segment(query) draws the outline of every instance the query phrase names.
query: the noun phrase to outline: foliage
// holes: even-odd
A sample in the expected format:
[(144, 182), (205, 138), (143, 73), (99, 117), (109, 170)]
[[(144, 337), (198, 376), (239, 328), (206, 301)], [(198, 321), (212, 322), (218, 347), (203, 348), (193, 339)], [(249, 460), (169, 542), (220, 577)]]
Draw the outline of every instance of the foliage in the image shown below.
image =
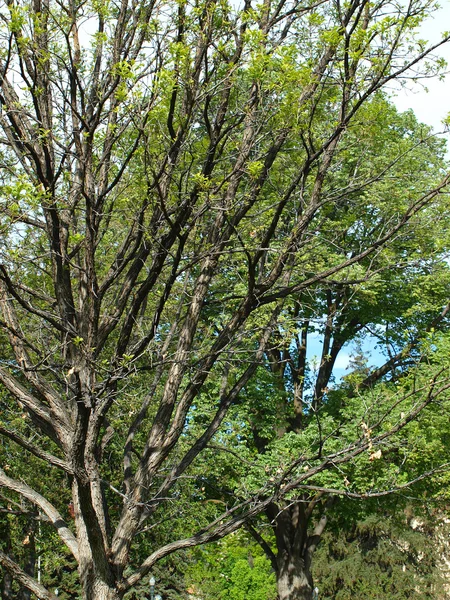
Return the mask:
[(209, 545), (203, 551), (196, 551), (194, 555), (197, 561), (189, 570), (189, 577), (192, 581), (193, 589), (205, 600), (275, 600), (276, 596), (275, 575), (271, 569), (270, 565), (259, 546), (252, 542), (242, 532), (238, 532), (214, 544)]
[(411, 525), (413, 518), (407, 519), (401, 509), (398, 515), (394, 512), (384, 513), (377, 511), (358, 521), (355, 519), (352, 526), (328, 532), (323, 536), (322, 545), (317, 552), (314, 570), (321, 597), (342, 600), (358, 597), (384, 599), (441, 598), (444, 593), (442, 574), (439, 569), (440, 548), (432, 536), (436, 524), (422, 522), (420, 528), (413, 529)]
[[(71, 595), (75, 561), (83, 600), (116, 600), (143, 591), (148, 574), (164, 567), (173, 577), (166, 591), (184, 593), (180, 567), (170, 558), (173, 553), (222, 539), (265, 512), (275, 528), (278, 554), (308, 565), (323, 523), (311, 538), (306, 532), (312, 513), (326, 510), (324, 485), (361, 496), (411, 472), (400, 463), (401, 439), (428, 408), (447, 400), (448, 375), (446, 354), (441, 371), (430, 356), (435, 342), (426, 337), (446, 324), (448, 285), (446, 189), (449, 181), (441, 143), (409, 113), (399, 115), (383, 92), (390, 83), (422, 72), (430, 77), (444, 68), (413, 33), (433, 7), (428, 0), (412, 0), (409, 6), (386, 0), (300, 4), (297, 0), (236, 5), (224, 1), (74, 2), (16, 0), (0, 4), (0, 128), (1, 203), (0, 282), (0, 379), (4, 409), (1, 419), (2, 454), (8, 458), (0, 472), (5, 508), (22, 498), (44, 517), (51, 579), (38, 581), (14, 553), (0, 552), (0, 561), (11, 577), (39, 597), (53, 598), (48, 588), (68, 564), (64, 593)], [(385, 337), (391, 355), (383, 372), (358, 373), (333, 395), (329, 387), (333, 366), (342, 347), (372, 326)], [(316, 372), (308, 367), (305, 338), (318, 329), (323, 335), (323, 352)], [(238, 582), (234, 564), (228, 571), (234, 595), (260, 571), (244, 570), (247, 580)], [(358, 393), (389, 373), (393, 378), (365, 395)], [(373, 458), (379, 447), (396, 456), (391, 462)], [(311, 580), (305, 566), (304, 589), (293, 593), (310, 596)], [(281, 600), (284, 568), (276, 572)], [(24, 468), (24, 456), (33, 456), (30, 470)], [(429, 230), (430, 219), (439, 227), (439, 236)], [(420, 284), (424, 299), (409, 289)], [(52, 551), (56, 538), (66, 550)]]

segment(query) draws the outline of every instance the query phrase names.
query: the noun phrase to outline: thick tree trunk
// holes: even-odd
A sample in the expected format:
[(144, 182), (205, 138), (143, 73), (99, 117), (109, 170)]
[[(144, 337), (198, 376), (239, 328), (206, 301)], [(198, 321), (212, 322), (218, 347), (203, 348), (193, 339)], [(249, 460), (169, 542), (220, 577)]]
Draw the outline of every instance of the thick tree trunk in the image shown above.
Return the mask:
[(284, 552), (278, 555), (278, 565), (277, 582), (278, 600), (311, 600), (313, 591), (313, 582), (311, 573), (306, 561), (301, 557), (288, 552)]
[[(96, 516), (94, 507), (89, 502), (93, 498), (80, 486), (73, 482), (75, 520), (77, 529), (79, 574), (83, 600), (121, 600), (122, 595), (118, 592), (112, 566), (108, 560), (108, 548), (105, 548), (102, 533), (102, 528), (95, 522)], [(85, 506), (81, 511), (81, 504), (84, 500)], [(93, 535), (93, 531), (97, 533), (96, 540)]]
[(311, 532), (308, 532), (308, 528), (315, 503), (297, 502), (284, 507), (273, 504), (268, 507), (267, 513), (275, 533), (277, 551), (276, 560), (273, 555), (272, 565), (276, 566), (278, 600), (312, 600), (314, 587), (311, 569), (312, 556), (323, 532), (327, 520), (324, 513)]
[(117, 590), (113, 580), (106, 581), (101, 572), (96, 568), (95, 563), (89, 551), (83, 552), (80, 555), (79, 570), (81, 587), (83, 600), (121, 600), (121, 595)]
[(117, 590), (112, 588), (99, 578), (93, 578), (92, 585), (90, 585), (89, 590), (83, 590), (83, 600), (120, 600), (121, 596), (118, 594)]
[(113, 580), (105, 581), (105, 578), (102, 574), (96, 567), (93, 559), (89, 552), (83, 553), (80, 556), (79, 570), (82, 593), (83, 600), (121, 600), (121, 596), (117, 590)]

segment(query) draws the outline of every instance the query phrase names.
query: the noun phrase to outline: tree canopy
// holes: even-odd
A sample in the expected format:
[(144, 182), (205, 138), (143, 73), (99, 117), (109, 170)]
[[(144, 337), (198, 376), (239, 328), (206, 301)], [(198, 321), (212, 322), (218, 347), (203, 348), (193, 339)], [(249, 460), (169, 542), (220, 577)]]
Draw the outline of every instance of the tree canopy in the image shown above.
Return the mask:
[[(174, 552), (222, 538), (264, 512), (280, 523), (293, 515), (276, 507), (291, 503), (296, 516), (305, 507), (303, 493), (328, 490), (361, 496), (377, 492), (372, 474), (352, 492), (345, 482), (335, 491), (336, 475), (348, 467), (371, 474), (377, 447), (408, 428), (427, 409), (444, 400), (450, 384), (446, 360), (436, 361), (431, 336), (447, 316), (446, 193), (449, 177), (441, 143), (409, 113), (400, 116), (383, 93), (391, 81), (438, 73), (443, 64), (432, 54), (449, 36), (427, 47), (413, 32), (434, 7), (429, 1), (392, 2), (267, 0), (260, 4), (206, 0), (174, 2), (13, 0), (0, 4), (1, 204), (0, 280), (2, 413), (0, 428), (6, 457), (0, 476), (8, 505), (26, 503), (48, 525), (77, 565), (83, 599), (117, 600), (133, 590), (157, 563)], [(369, 325), (385, 327), (391, 355), (383, 372), (369, 373), (370, 383), (395, 370), (406, 375), (398, 390), (383, 384), (369, 415), (353, 389), (337, 409), (327, 389), (336, 356), (346, 342)], [(250, 428), (260, 456), (238, 483), (242, 492), (218, 514), (216, 509), (199, 513), (200, 525), (184, 510), (178, 523), (172, 507), (202, 496), (193, 483), (211, 447), (233, 437), (234, 424)], [(279, 599), (311, 598), (310, 560), (323, 519), (296, 560), (277, 565)], [(55, 596), (6, 549), (0, 551), (0, 563), (13, 579), (42, 599)], [(303, 340), (313, 322), (324, 332), (324, 350), (313, 387), (309, 388)], [(25, 452), (41, 465), (40, 476), (19, 464)], [(411, 291), (417, 284), (430, 291), (420, 301)], [(344, 411), (338, 430), (331, 410)], [(292, 560), (292, 543), (282, 546)], [(276, 427), (275, 441), (266, 432)]]

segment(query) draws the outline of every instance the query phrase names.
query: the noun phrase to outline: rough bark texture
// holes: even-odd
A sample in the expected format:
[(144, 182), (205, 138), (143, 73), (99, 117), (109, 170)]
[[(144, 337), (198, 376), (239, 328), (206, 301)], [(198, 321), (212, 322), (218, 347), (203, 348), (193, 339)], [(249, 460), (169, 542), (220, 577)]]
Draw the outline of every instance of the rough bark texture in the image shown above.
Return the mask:
[(279, 600), (312, 600), (313, 586), (311, 573), (306, 568), (305, 560), (301, 557), (297, 556), (291, 552), (279, 552), (278, 557), (277, 590)]
[(267, 512), (272, 524), (275, 534), (277, 553), (277, 587), (280, 600), (310, 600), (313, 588), (310, 570), (310, 563), (307, 546), (307, 522), (302, 504), (296, 503), (287, 507), (282, 507), (275, 505), (271, 505)]
[(311, 502), (306, 499), (302, 501), (278, 505), (273, 503), (268, 506), (266, 513), (273, 527), (276, 543), (276, 555), (272, 554), (271, 548), (265, 548), (258, 536), (255, 537), (265, 550), (274, 567), (276, 572), (278, 596), (279, 600), (311, 600), (314, 588), (311, 568), (313, 555), (319, 543), (326, 524), (326, 508), (331, 504), (330, 499), (322, 508), (322, 515), (315, 525), (311, 525), (313, 512), (319, 500)]

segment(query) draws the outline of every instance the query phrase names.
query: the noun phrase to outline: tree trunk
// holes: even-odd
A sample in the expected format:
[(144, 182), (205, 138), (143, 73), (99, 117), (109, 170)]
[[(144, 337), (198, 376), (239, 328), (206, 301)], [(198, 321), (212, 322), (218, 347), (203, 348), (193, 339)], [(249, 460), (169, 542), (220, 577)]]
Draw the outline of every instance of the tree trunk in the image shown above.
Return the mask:
[(313, 591), (313, 582), (311, 573), (306, 561), (300, 556), (287, 552), (283, 552), (278, 554), (277, 560), (278, 564), (277, 582), (278, 600), (311, 600)]
[(96, 567), (92, 557), (88, 553), (80, 555), (79, 570), (82, 592), (82, 596), (83, 600), (121, 600), (121, 595), (117, 590), (114, 581), (105, 581), (105, 579)]
[(83, 600), (121, 600), (121, 595), (117, 590), (113, 580), (106, 581), (104, 577), (96, 566), (91, 554), (88, 549), (88, 545), (86, 543), (85, 550), (80, 551), (79, 572)]
[[(116, 582), (112, 567), (107, 558), (108, 549), (104, 547), (104, 543), (102, 538), (101, 529), (95, 521), (96, 517), (94, 508), (90, 502), (91, 498), (81, 486), (74, 482), (73, 491), (75, 519), (77, 529), (78, 549), (79, 554), (78, 561), (80, 580), (83, 600), (121, 600), (122, 595), (117, 591)], [(97, 539), (93, 540), (92, 531), (97, 531)], [(81, 510), (81, 504), (84, 500), (84, 510)]]
[(8, 572), (4, 572), (1, 587), (1, 596), (2, 600), (13, 600), (12, 582), (12, 578)]
[(112, 588), (99, 578), (94, 577), (91, 585), (88, 590), (84, 589), (83, 592), (83, 600), (120, 600), (121, 598), (117, 590)]
[(83, 600), (121, 600), (122, 595), (117, 590), (114, 579), (111, 572), (107, 578), (103, 569), (96, 564), (97, 562), (91, 551), (87, 537), (83, 539), (80, 535), (80, 545), (79, 568), (80, 582), (82, 590), (82, 596)]
[(282, 507), (273, 504), (268, 507), (267, 513), (275, 533), (277, 551), (276, 560), (273, 555), (272, 563), (276, 568), (278, 600), (312, 600), (314, 586), (311, 571), (312, 556), (319, 542), (326, 524), (326, 518), (324, 513), (311, 532), (307, 532), (310, 523), (312, 510), (316, 502), (298, 502)]

